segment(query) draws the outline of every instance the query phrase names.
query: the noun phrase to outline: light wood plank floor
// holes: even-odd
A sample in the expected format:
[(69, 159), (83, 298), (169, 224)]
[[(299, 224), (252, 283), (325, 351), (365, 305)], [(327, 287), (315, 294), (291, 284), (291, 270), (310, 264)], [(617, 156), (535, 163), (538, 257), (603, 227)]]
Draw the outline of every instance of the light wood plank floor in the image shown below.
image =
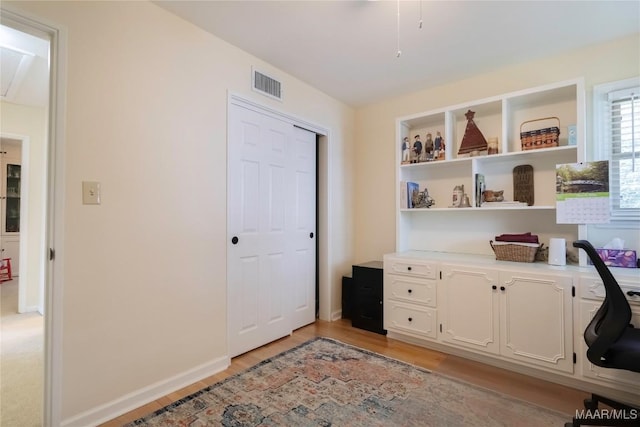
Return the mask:
[(101, 427), (117, 427), (146, 415), (190, 394), (248, 368), (265, 359), (303, 343), (312, 338), (318, 336), (333, 338), (346, 343), (432, 370), (439, 373), (464, 380), (541, 406), (566, 413), (569, 422), (577, 409), (583, 407), (583, 401), (588, 395), (584, 392), (450, 355), (394, 340), (381, 335), (352, 327), (349, 320), (343, 319), (335, 322), (318, 321), (314, 324), (299, 329), (289, 336), (232, 359), (231, 366), (226, 370), (148, 404), (101, 425)]

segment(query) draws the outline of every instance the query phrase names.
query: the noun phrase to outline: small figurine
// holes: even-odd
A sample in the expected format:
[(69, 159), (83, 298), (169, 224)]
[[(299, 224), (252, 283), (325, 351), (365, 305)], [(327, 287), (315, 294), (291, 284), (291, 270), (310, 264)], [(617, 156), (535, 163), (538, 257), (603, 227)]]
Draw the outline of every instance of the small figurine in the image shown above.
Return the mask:
[(423, 147), (422, 143), (420, 139), (420, 135), (416, 135), (414, 138), (413, 149), (413, 155), (414, 153), (413, 159), (411, 163), (415, 163), (419, 162)]
[(412, 200), (414, 208), (429, 208), (435, 204), (435, 200), (429, 196), (428, 189), (426, 188), (421, 192), (417, 190), (414, 190), (412, 196)]
[(464, 185), (456, 185), (453, 190), (452, 200), (453, 202), (451, 207), (457, 208), (461, 207), (463, 201), (464, 193)]
[(426, 159), (427, 160), (429, 161), (434, 159), (434, 155), (433, 153), (434, 147), (434, 143), (432, 139), (432, 135), (431, 133), (427, 133), (426, 135), (426, 139), (424, 147)]
[(436, 137), (434, 141), (434, 158), (435, 160), (439, 160), (442, 153), (443, 158), (444, 156), (444, 151), (445, 147), (443, 138), (442, 137), (440, 132), (439, 131), (436, 133)]
[(402, 158), (401, 163), (404, 164), (409, 163), (410, 159), (410, 151), (409, 147), (410, 143), (408, 137), (404, 137), (402, 144)]
[(476, 155), (481, 151), (487, 150), (487, 142), (482, 133), (473, 120), (475, 113), (469, 109), (465, 116), (467, 119), (467, 123), (465, 131), (458, 154), (458, 155), (467, 154), (471, 156)]

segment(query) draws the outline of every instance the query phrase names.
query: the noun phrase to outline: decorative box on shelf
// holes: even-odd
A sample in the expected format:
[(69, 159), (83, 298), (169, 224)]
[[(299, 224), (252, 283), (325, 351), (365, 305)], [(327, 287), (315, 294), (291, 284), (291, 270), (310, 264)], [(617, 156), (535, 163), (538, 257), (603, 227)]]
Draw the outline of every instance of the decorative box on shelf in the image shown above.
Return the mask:
[[(521, 124), (520, 128), (521, 146), (523, 151), (528, 150), (544, 148), (557, 147), (558, 145), (560, 121), (558, 117), (548, 117), (544, 118), (526, 121)], [(537, 122), (550, 121), (550, 120), (557, 121), (557, 126), (548, 127), (544, 128), (525, 131), (523, 128), (526, 125)]]

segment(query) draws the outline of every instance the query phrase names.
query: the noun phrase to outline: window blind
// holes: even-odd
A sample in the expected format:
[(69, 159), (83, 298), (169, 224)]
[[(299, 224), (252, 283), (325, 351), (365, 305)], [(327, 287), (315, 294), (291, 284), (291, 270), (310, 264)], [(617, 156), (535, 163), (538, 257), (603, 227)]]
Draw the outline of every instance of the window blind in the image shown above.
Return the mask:
[(608, 101), (609, 107), (608, 132), (610, 139), (610, 160), (611, 175), (610, 189), (612, 204), (612, 219), (640, 219), (640, 86), (608, 92)]

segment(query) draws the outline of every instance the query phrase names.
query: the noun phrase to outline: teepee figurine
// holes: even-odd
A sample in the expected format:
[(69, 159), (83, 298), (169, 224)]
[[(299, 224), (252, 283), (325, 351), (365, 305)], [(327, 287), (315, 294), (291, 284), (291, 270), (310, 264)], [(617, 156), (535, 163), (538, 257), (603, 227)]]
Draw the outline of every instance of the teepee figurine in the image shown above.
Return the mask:
[(477, 151), (487, 150), (487, 142), (480, 130), (478, 128), (473, 120), (475, 112), (469, 110), (465, 115), (467, 119), (467, 124), (460, 148), (457, 155), (470, 153)]

